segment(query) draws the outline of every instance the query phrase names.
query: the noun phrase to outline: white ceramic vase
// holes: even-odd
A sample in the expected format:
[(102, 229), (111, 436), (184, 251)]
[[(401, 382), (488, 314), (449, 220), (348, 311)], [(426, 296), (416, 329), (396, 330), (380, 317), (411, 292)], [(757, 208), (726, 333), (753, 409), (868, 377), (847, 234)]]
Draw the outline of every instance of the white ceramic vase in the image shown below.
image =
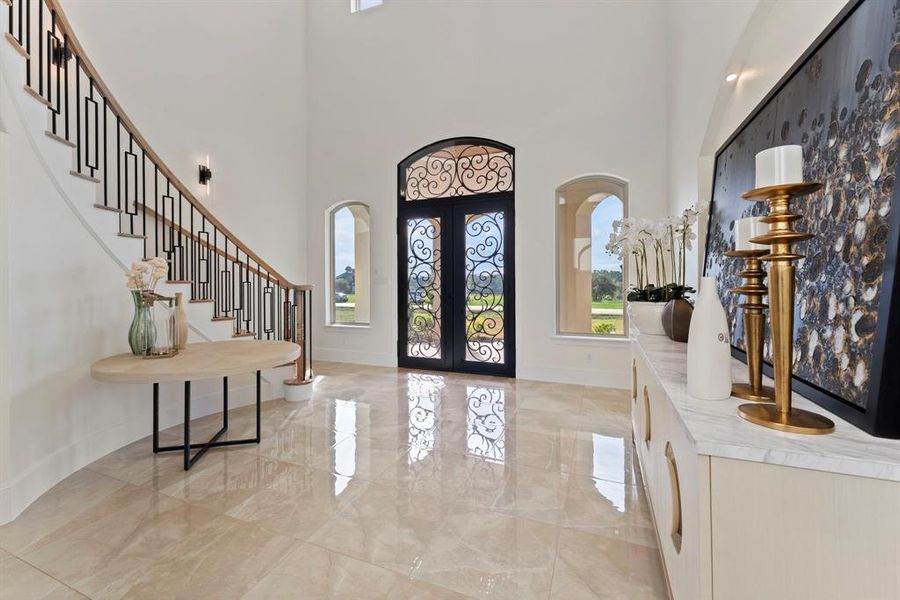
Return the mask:
[(637, 330), (639, 334), (656, 335), (664, 336), (665, 332), (662, 322), (662, 314), (666, 304), (665, 302), (656, 302), (628, 301), (627, 305), (629, 318), (631, 325)]
[(731, 397), (731, 362), (729, 329), (726, 315), (716, 291), (714, 277), (704, 277), (701, 282), (699, 295), (695, 304), (689, 330), (687, 354), (687, 392), (693, 397), (705, 400), (723, 400)]
[(185, 349), (188, 339), (188, 322), (183, 305), (183, 293), (179, 292), (175, 294), (176, 302), (174, 317), (175, 321), (175, 346), (179, 349)]

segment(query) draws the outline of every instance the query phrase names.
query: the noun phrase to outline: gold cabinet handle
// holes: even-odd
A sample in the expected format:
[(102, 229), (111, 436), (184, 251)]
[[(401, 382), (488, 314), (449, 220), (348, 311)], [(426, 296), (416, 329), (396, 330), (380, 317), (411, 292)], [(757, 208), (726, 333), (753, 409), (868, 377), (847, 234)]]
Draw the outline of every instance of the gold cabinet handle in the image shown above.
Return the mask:
[(667, 442), (665, 450), (665, 456), (668, 469), (671, 499), (672, 504), (671, 509), (672, 519), (670, 537), (677, 553), (680, 553), (682, 545), (682, 511), (678, 473), (673, 450), (670, 442)]
[(651, 428), (650, 399), (648, 389), (646, 385), (644, 385), (643, 390), (644, 412), (644, 442), (649, 448), (649, 443), (651, 439)]
[(636, 402), (638, 394), (637, 369), (636, 368), (636, 359), (633, 359), (632, 370), (632, 401)]

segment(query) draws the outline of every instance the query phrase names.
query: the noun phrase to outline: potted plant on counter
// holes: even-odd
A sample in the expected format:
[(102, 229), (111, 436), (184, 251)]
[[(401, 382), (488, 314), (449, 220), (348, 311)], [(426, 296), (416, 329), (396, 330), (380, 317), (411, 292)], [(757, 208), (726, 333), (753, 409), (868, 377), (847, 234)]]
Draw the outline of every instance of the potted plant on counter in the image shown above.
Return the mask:
[(637, 283), (630, 288), (626, 298), (630, 323), (640, 334), (667, 335), (677, 341), (686, 341), (692, 306), (686, 296), (695, 290), (685, 284), (686, 252), (691, 249), (691, 242), (696, 237), (692, 230), (699, 212), (692, 207), (687, 209), (678, 217), (669, 217), (657, 220), (626, 218), (614, 222), (607, 250), (618, 257), (625, 264), (627, 257), (632, 259)]

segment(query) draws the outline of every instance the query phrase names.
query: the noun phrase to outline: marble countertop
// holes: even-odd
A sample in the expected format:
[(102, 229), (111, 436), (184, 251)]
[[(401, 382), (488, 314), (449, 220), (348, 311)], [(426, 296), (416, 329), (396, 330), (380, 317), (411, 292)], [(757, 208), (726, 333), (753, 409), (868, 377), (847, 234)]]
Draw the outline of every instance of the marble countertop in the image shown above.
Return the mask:
[[(795, 393), (792, 405), (826, 415), (835, 422), (835, 431), (827, 435), (804, 435), (779, 432), (749, 423), (738, 415), (737, 408), (744, 401), (733, 397), (722, 401), (708, 401), (696, 399), (687, 393), (686, 362), (687, 344), (674, 342), (663, 336), (638, 335), (633, 342), (637, 352), (643, 355), (674, 407), (698, 454), (845, 474), (900, 482), (900, 440), (889, 440), (872, 436), (816, 404)], [(733, 381), (747, 381), (746, 364), (732, 358)]]

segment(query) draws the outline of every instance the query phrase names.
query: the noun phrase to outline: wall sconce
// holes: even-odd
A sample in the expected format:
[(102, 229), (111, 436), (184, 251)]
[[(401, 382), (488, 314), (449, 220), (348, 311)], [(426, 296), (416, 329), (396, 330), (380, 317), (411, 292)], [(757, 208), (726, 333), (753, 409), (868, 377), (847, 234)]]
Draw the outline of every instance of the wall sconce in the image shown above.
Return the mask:
[(51, 63), (56, 66), (62, 67), (65, 63), (73, 58), (73, 53), (66, 44), (59, 42), (57, 38), (54, 37), (53, 47), (50, 55)]
[(208, 165), (201, 164), (199, 167), (199, 183), (202, 185), (207, 185), (212, 177), (212, 173)]

